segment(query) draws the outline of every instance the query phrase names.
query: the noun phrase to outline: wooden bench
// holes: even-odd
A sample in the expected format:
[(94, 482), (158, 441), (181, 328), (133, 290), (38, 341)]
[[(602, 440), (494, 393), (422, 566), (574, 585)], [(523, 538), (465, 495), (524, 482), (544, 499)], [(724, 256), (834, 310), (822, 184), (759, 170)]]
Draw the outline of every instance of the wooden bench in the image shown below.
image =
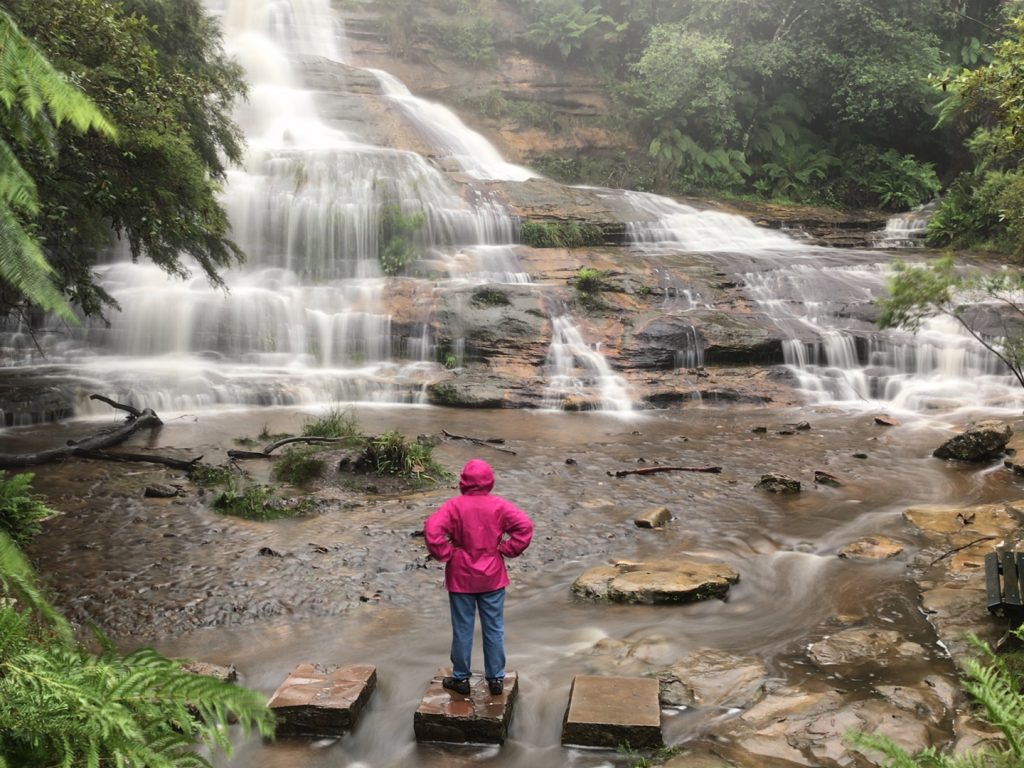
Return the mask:
[(994, 615), (1004, 616), (1015, 626), (1024, 622), (1024, 606), (1022, 577), (1024, 577), (1024, 552), (1017, 552), (1010, 550), (996, 550), (985, 555), (985, 571), (987, 606), (989, 612)]

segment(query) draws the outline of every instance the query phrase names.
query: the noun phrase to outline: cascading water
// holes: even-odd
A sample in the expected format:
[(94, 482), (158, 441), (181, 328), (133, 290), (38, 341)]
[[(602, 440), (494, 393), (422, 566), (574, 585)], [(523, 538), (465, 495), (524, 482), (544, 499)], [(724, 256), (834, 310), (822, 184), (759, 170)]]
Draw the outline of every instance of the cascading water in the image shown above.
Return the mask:
[[(226, 272), (227, 294), (198, 279), (177, 283), (149, 264), (134, 264), (121, 252), (97, 269), (99, 281), (121, 307), (106, 324), (87, 321), (82, 332), (43, 334), (41, 347), (49, 362), (71, 362), (79, 375), (97, 379), (119, 399), (179, 410), (222, 404), (276, 404), (357, 400), (418, 401), (440, 362), (428, 326), (433, 288), (447, 281), (529, 283), (514, 251), (516, 224), (503, 208), (477, 191), (467, 202), (437, 168), (418, 154), (363, 144), (324, 120), (317, 109), (317, 95), (303, 87), (293, 65), (295, 57), (340, 60), (344, 51), (344, 35), (326, 0), (211, 3), (211, 10), (223, 19), (226, 49), (243, 64), (250, 82), (250, 99), (236, 115), (249, 141), (244, 170), (231, 169), (224, 198), (234, 238), (248, 255), (246, 267)], [(473, 178), (523, 180), (535, 174), (505, 162), (484, 138), (466, 128), (450, 110), (418, 99), (389, 74), (367, 70), (431, 145), (442, 164), (447, 158)], [(597, 352), (586, 354), (604, 405), (628, 411), (630, 400)], [(414, 252), (434, 282), (384, 276), (381, 263)], [(567, 315), (552, 320), (554, 344), (561, 347), (566, 333), (580, 337)], [(400, 319), (388, 311), (396, 295), (409, 299)], [(33, 362), (35, 340), (22, 340), (23, 362)], [(550, 365), (554, 392), (566, 376), (560, 365)], [(451, 341), (455, 359), (463, 358), (464, 339)]]
[(877, 233), (874, 239), (875, 245), (882, 248), (910, 248), (923, 246), (927, 232), (927, 226), (938, 205), (934, 201), (918, 207), (911, 211), (891, 217), (887, 221), (884, 229)]
[[(809, 402), (829, 402), (853, 408), (886, 408), (899, 411), (954, 411), (963, 407), (1019, 410), (1024, 401), (1019, 385), (1001, 363), (952, 319), (941, 317), (928, 320), (918, 334), (878, 330), (874, 299), (884, 293), (889, 264), (879, 261), (878, 253), (813, 247), (757, 227), (745, 219), (696, 209), (654, 195), (626, 192), (627, 200), (654, 220), (629, 225), (628, 232), (634, 247), (644, 250), (670, 247), (714, 253), (717, 265), (738, 275), (746, 293), (782, 331), (784, 361), (793, 373), (799, 389)], [(679, 349), (677, 358), (689, 362), (704, 359), (699, 343)]]

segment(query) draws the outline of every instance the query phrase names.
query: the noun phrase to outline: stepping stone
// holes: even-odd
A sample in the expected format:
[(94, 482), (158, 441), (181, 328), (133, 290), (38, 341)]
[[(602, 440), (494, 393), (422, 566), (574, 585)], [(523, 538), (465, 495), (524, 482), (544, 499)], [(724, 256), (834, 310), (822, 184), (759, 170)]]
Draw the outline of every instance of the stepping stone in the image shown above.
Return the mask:
[(563, 723), (561, 740), (563, 745), (614, 748), (627, 743), (633, 749), (657, 748), (663, 746), (658, 680), (654, 678), (593, 676), (577, 675), (573, 681), (568, 705)]
[(442, 687), (442, 679), (451, 674), (450, 670), (441, 669), (431, 681), (414, 716), (414, 730), (417, 741), (465, 743), (504, 744), (518, 691), (518, 677), (515, 671), (507, 671), (504, 680), (504, 689), (501, 695), (493, 696), (489, 693), (487, 681), (481, 677), (474, 677), (469, 695), (462, 695)]
[(305, 663), (296, 667), (274, 693), (268, 704), (277, 717), (276, 734), (280, 736), (338, 737), (352, 729), (376, 685), (376, 668), (371, 665), (321, 665)]

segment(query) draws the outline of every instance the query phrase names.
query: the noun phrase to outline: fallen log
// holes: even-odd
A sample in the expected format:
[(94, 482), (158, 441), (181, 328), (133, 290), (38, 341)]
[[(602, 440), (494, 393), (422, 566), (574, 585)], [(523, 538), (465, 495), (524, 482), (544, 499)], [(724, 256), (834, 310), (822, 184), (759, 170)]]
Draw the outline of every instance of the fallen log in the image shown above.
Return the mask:
[(127, 411), (129, 415), (123, 424), (112, 430), (107, 430), (61, 447), (23, 454), (0, 454), (0, 469), (14, 469), (40, 465), (63, 460), (72, 457), (94, 458), (116, 461), (143, 461), (162, 464), (188, 470), (202, 457), (190, 461), (147, 454), (125, 454), (108, 452), (104, 449), (120, 444), (137, 431), (162, 426), (163, 422), (153, 410), (148, 408), (141, 411), (129, 405), (118, 403), (100, 395), (92, 394), (89, 399), (102, 401), (117, 409)]
[(186, 471), (191, 471), (204, 456), (200, 455), (190, 460), (180, 459), (152, 454), (139, 454), (107, 451), (101, 450), (84, 450), (80, 449), (75, 452), (75, 457), (118, 462), (136, 462), (160, 464), (175, 469)]
[(468, 441), (477, 445), (486, 446), (505, 453), (513, 455), (517, 455), (514, 450), (499, 447), (494, 444), (506, 442), (501, 438), (479, 438), (454, 434), (442, 429), (443, 435), (448, 438)]
[(668, 472), (689, 472), (712, 473), (722, 473), (722, 467), (718, 466), (690, 467), (668, 466), (656, 466), (630, 470), (608, 471), (607, 475), (619, 478), (631, 475), (645, 475)]
[(272, 458), (271, 453), (278, 448), (288, 444), (298, 443), (315, 444), (330, 444), (344, 442), (349, 438), (336, 438), (312, 436), (294, 437), (283, 438), (268, 445), (261, 451), (251, 451), (232, 449), (226, 453), (231, 459), (257, 459)]

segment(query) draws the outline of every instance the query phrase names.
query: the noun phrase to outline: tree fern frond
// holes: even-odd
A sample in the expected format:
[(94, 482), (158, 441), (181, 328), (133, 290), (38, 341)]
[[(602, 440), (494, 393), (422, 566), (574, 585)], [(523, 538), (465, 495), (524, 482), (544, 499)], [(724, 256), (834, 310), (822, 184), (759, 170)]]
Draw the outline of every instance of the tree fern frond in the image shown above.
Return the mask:
[(58, 613), (42, 595), (37, 585), (31, 567), (21, 552), (6, 533), (0, 532), (0, 585), (3, 589), (4, 596), (15, 598), (47, 622), (48, 626), (62, 638), (69, 640), (71, 636), (71, 630), (65, 619)]
[(86, 96), (51, 65), (43, 53), (18, 30), (16, 23), (6, 11), (0, 10), (0, 100), (8, 110), (20, 108), (34, 119), (47, 109), (56, 125), (68, 122), (81, 133), (93, 130), (109, 137), (117, 135), (114, 126)]
[(0, 277), (22, 293), (29, 301), (57, 314), (71, 322), (78, 321), (61, 293), (50, 279), (53, 270), (47, 262), (39, 245), (28, 233), (7, 206), (0, 205)]

